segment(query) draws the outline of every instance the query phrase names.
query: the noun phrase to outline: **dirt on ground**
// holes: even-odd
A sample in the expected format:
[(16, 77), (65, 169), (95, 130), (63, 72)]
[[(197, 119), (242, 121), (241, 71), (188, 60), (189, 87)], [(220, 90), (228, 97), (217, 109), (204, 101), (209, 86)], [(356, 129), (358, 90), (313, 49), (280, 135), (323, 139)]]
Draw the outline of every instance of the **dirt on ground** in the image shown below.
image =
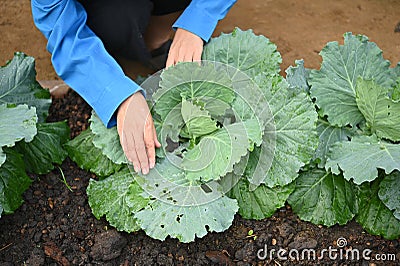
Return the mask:
[[(237, 216), (229, 229), (222, 233), (212, 233), (192, 243), (183, 244), (172, 238), (162, 242), (150, 238), (142, 231), (130, 234), (116, 231), (103, 219), (97, 220), (92, 214), (87, 201), (86, 188), (93, 175), (79, 168), (68, 158), (61, 166), (50, 173), (42, 176), (32, 175), (33, 183), (24, 195), (25, 202), (14, 214), (3, 216), (0, 220), (0, 266), (7, 265), (317, 265), (400, 265), (400, 239), (388, 240), (368, 234), (354, 220), (345, 226), (323, 227), (300, 221), (288, 206), (280, 209), (270, 218), (259, 221), (245, 220)], [(250, 1), (239, 0), (225, 20), (220, 23), (215, 33), (229, 32), (236, 26), (245, 29), (253, 29), (255, 33), (265, 35), (276, 43), (283, 58), (282, 69), (286, 69), (294, 60), (304, 58), (306, 67), (318, 68), (322, 58), (317, 54), (328, 41), (343, 42), (342, 35), (347, 31), (366, 35), (382, 49), (384, 57), (392, 62), (393, 67), (400, 59), (400, 0), (350, 0), (328, 1), (323, 0), (283, 1), (262, 0)], [(53, 80), (58, 79), (51, 65), (50, 56), (46, 49), (46, 40), (33, 25), (29, 0), (0, 0), (0, 66), (12, 58), (15, 51), (21, 51), (36, 58), (38, 80)], [(49, 121), (68, 120), (72, 138), (87, 128), (91, 109), (76, 92), (69, 91), (66, 97), (54, 100), (50, 112)], [(297, 260), (277, 259), (276, 252), (281, 248), (287, 251), (292, 250), (315, 249), (320, 256), (323, 249), (338, 248), (338, 238), (346, 238), (347, 244), (342, 250), (372, 251), (368, 254), (372, 259), (346, 259), (338, 253), (334, 260), (327, 255), (320, 259), (301, 259)], [(395, 261), (377, 261), (377, 254), (387, 258), (395, 257)], [(273, 249), (275, 253), (272, 259), (262, 256)], [(144, 68), (137, 68), (136, 74), (146, 74)], [(62, 172), (72, 191), (62, 182)], [(254, 234), (249, 237), (250, 229)]]

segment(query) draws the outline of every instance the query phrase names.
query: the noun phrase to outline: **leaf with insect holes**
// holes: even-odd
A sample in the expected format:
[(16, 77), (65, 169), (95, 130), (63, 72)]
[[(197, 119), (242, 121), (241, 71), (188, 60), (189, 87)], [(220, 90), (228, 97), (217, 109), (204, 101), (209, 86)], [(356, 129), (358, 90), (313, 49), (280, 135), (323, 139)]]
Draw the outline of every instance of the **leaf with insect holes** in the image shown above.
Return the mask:
[(91, 178), (87, 191), (89, 204), (95, 217), (98, 219), (105, 215), (110, 224), (119, 230), (130, 232), (136, 231), (140, 229), (140, 225), (135, 217), (136, 212), (147, 206), (149, 199), (142, 196), (142, 189), (135, 180), (135, 179), (127, 168), (127, 167), (101, 181), (96, 181)]
[(186, 243), (194, 241), (196, 237), (200, 238), (204, 236), (209, 232), (221, 232), (226, 230), (231, 225), (238, 208), (236, 200), (223, 196), (219, 198), (202, 205), (180, 206), (167, 203), (160, 201), (151, 201), (147, 207), (136, 213), (135, 217), (139, 222), (142, 228), (150, 237), (161, 240), (165, 240), (167, 236), (175, 238), (182, 242)]

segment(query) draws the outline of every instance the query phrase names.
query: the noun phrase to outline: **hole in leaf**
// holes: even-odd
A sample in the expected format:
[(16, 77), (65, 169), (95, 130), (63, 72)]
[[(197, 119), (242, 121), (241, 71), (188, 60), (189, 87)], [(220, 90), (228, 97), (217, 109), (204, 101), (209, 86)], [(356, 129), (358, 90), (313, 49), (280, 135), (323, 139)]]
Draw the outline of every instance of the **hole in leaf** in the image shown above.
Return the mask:
[(159, 226), (162, 228), (166, 227), (162, 224)]
[(176, 220), (179, 224), (182, 216), (183, 218), (183, 214), (179, 214), (178, 216), (177, 214)]
[(212, 192), (212, 189), (206, 184), (202, 184), (201, 186), (202, 190), (206, 193), (208, 193)]
[(167, 137), (166, 141), (167, 143), (167, 147), (164, 149), (168, 152), (172, 152), (179, 147), (179, 143), (177, 142), (172, 141), (170, 137)]

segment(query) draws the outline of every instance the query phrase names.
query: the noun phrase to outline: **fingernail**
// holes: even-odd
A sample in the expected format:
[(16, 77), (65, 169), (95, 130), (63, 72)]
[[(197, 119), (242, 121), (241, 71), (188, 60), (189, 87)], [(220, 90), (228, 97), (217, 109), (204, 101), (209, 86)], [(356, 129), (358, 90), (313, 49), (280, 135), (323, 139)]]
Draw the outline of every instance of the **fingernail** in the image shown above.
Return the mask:
[(154, 168), (155, 164), (155, 162), (154, 161), (150, 161), (150, 168)]
[(149, 170), (147, 168), (143, 168), (145, 169), (142, 169), (142, 173), (145, 175), (148, 174)]
[(139, 172), (140, 168), (136, 166), (134, 166), (134, 170), (137, 174)]

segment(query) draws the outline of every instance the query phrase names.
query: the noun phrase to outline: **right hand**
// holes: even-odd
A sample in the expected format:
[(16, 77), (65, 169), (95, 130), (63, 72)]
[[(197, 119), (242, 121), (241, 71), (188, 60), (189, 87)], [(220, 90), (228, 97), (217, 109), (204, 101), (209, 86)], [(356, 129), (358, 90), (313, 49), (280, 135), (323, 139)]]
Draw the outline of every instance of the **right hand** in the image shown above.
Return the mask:
[(119, 107), (117, 115), (117, 128), (120, 138), (120, 142), (126, 156), (132, 163), (136, 172), (140, 171), (144, 174), (147, 174), (151, 168), (155, 167), (155, 148), (161, 147), (161, 145), (157, 138), (157, 136), (153, 121), (146, 101), (141, 92), (136, 92), (124, 101)]

